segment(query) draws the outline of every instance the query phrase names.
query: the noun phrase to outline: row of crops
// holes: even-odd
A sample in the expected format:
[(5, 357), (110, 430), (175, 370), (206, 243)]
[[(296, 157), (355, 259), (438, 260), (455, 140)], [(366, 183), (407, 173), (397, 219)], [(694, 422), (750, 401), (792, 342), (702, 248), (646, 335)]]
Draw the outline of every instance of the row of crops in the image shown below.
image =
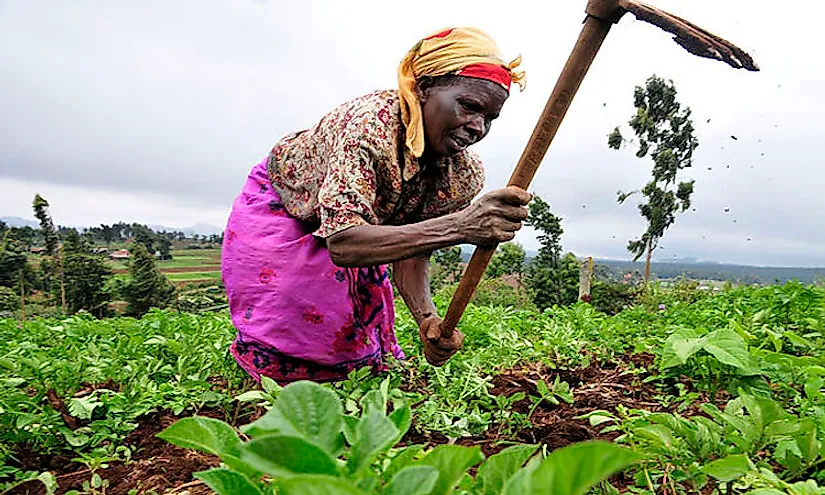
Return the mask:
[[(139, 320), (124, 318), (97, 320), (87, 316), (29, 321), (0, 320), (0, 483), (12, 493), (158, 493), (185, 484), (224, 493), (356, 493), (411, 494), (472, 493), (806, 494), (825, 493), (825, 417), (823, 331), (825, 324), (825, 289), (793, 283), (783, 286), (732, 289), (718, 294), (652, 289), (641, 304), (609, 317), (582, 303), (539, 313), (503, 307), (471, 306), (462, 323), (466, 347), (443, 368), (432, 368), (421, 358), (413, 320), (399, 307), (398, 335), (409, 357), (378, 377), (367, 370), (355, 370), (347, 381), (333, 385), (298, 384), (283, 388), (266, 381), (260, 385), (248, 380), (226, 353), (234, 333), (226, 313), (186, 314), (154, 312)], [(166, 460), (163, 482), (156, 476), (158, 457)], [(175, 465), (187, 467), (177, 478), (170, 473)]]

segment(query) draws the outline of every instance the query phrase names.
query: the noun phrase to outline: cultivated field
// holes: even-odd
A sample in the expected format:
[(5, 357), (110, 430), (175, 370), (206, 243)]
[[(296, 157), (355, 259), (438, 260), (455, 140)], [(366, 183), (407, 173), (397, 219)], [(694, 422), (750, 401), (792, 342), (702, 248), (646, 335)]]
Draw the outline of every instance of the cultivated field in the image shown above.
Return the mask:
[[(562, 462), (568, 477), (591, 465), (596, 483), (589, 493), (675, 494), (680, 493), (773, 495), (822, 493), (825, 458), (825, 351), (825, 290), (793, 283), (781, 286), (735, 289), (716, 294), (677, 290), (653, 290), (636, 306), (610, 318), (583, 303), (540, 313), (501, 307), (471, 306), (460, 326), (467, 335), (465, 348), (443, 368), (433, 368), (422, 360), (413, 321), (400, 305), (397, 331), (409, 358), (378, 377), (367, 370), (353, 371), (350, 380), (320, 389), (289, 393), (269, 383), (262, 391), (238, 369), (226, 351), (235, 333), (225, 312), (194, 315), (155, 311), (140, 320), (117, 318), (100, 321), (80, 316), (24, 322), (0, 320), (0, 364), (5, 370), (0, 385), (0, 460), (6, 485), (34, 476), (59, 485), (59, 494), (73, 488), (88, 493), (125, 493), (208, 493), (217, 476), (228, 476), (239, 484), (218, 493), (245, 493), (238, 486), (269, 493), (277, 485), (286, 493), (409, 493), (388, 491), (392, 461), (432, 466), (449, 481), (415, 493), (449, 493), (454, 483), (459, 493), (528, 493), (505, 487), (549, 470), (515, 471), (534, 451), (539, 458), (565, 447), (597, 439), (625, 449), (580, 457), (550, 458), (541, 466)], [(233, 444), (256, 437), (275, 443), (272, 427), (294, 412), (293, 408), (328, 419), (332, 437), (355, 446), (361, 438), (383, 438), (380, 430), (366, 429), (376, 436), (358, 437), (359, 424), (383, 425), (389, 444), (373, 445), (366, 462), (365, 446), (327, 450), (318, 425), (301, 415), (288, 437), (333, 463), (320, 482), (313, 464), (290, 463), (288, 456), (260, 457), (261, 441)], [(183, 424), (163, 437), (190, 448), (181, 449), (154, 436), (181, 418), (195, 415), (216, 418), (248, 434), (231, 443), (216, 423)], [(476, 465), (509, 447), (504, 453), (514, 466), (494, 484), (487, 466), (475, 471)], [(325, 486), (360, 486), (340, 491), (292, 491), (291, 477)], [(219, 466), (221, 461), (242, 474), (201, 474), (194, 480), (193, 473)], [(9, 493), (46, 493), (42, 481), (30, 481)], [(246, 426), (262, 417), (274, 402), (275, 408), (252, 428)], [(412, 421), (403, 420), (409, 406)]]

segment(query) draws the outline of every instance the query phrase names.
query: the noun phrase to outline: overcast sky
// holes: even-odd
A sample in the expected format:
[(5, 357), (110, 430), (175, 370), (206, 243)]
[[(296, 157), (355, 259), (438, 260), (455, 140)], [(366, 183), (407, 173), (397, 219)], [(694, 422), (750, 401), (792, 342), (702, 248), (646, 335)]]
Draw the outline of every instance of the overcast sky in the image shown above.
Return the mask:
[[(496, 38), (507, 56), (523, 55), (529, 89), (512, 95), (487, 139), (476, 147), (487, 167), (487, 191), (505, 185), (580, 30), (585, 0), (507, 2), (422, 0), (417, 2), (359, 1), (192, 0), (90, 1), (0, 0), (0, 216), (31, 217), (31, 199), (37, 191), (49, 200), (57, 224), (84, 225), (124, 221), (184, 227), (203, 222), (223, 227), (231, 204), (250, 170), (285, 133), (310, 126), (336, 105), (374, 89), (395, 87), (396, 64), (413, 43), (429, 32), (450, 25), (472, 25), (486, 30)], [(753, 55), (763, 71), (752, 73), (688, 54), (656, 28), (627, 16), (611, 31), (530, 189), (549, 201), (563, 220), (565, 248), (583, 256), (627, 258), (626, 241), (645, 230), (633, 204), (616, 204), (616, 191), (640, 188), (649, 176), (650, 161), (636, 159), (631, 149), (609, 150), (606, 145), (608, 132), (632, 116), (632, 90), (653, 73), (675, 81), (681, 103), (692, 108), (700, 145), (687, 178), (695, 178), (694, 211), (679, 217), (662, 242), (660, 261), (674, 256), (763, 265), (825, 265), (825, 174), (822, 156), (825, 72), (820, 23), (825, 14), (825, 2), (746, 0), (658, 0), (654, 3), (737, 44)], [(518, 238), (529, 249), (538, 247), (533, 234), (526, 228)]]

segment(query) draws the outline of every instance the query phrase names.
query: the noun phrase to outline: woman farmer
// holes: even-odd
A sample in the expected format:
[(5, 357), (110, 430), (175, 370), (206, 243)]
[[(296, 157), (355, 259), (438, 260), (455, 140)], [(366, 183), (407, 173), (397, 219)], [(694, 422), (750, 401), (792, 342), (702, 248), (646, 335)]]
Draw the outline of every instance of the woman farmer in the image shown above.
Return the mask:
[(222, 253), (222, 272), (233, 322), (239, 333), (230, 350), (239, 364), (257, 380), (264, 375), (282, 383), (300, 380), (331, 381), (345, 378), (350, 370), (364, 366), (383, 367), (387, 356), (404, 357), (395, 337), (393, 293), (386, 266), (392, 262), (395, 285), (417, 322), (428, 362), (440, 366), (462, 346), (463, 335), (457, 331), (449, 338), (441, 337), (441, 322), (429, 292), (429, 256), (435, 250), (460, 244), (490, 245), (512, 239), (526, 217), (530, 194), (512, 187), (494, 191), (471, 203), (484, 184), (481, 160), (466, 148), (484, 138), (508, 97), (511, 82), (523, 86), (524, 73), (514, 72), (520, 60), (505, 64), (493, 39), (478, 29), (454, 27), (417, 42), (398, 66), (398, 91), (378, 91), (345, 103), (325, 116), (315, 127), (285, 136), (252, 171), (229, 217)]

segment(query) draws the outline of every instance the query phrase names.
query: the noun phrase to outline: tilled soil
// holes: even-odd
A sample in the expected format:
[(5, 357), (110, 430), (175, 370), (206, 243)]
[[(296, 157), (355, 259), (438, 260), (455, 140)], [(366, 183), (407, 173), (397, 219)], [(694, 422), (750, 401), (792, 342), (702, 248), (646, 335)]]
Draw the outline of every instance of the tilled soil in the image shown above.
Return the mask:
[[(653, 385), (643, 381), (650, 375), (645, 371), (635, 372), (630, 369), (650, 369), (653, 365), (653, 355), (625, 356), (626, 362), (620, 363), (595, 361), (586, 368), (575, 370), (553, 370), (540, 365), (533, 365), (507, 370), (494, 377), (492, 394), (509, 396), (524, 391), (526, 398), (514, 404), (515, 411), (528, 415), (533, 405), (532, 396), (538, 396), (537, 384), (540, 379), (551, 385), (557, 377), (570, 385), (574, 399), (572, 404), (561, 401), (557, 406), (544, 401), (534, 410), (530, 420), (532, 426), (511, 434), (502, 433), (502, 425), (493, 425), (481, 436), (453, 440), (456, 444), (481, 447), (486, 456), (493, 455), (515, 442), (547, 445), (548, 452), (578, 442), (596, 439), (610, 441), (616, 438), (617, 432), (601, 433), (601, 427), (593, 427), (582, 416), (596, 410), (605, 410), (615, 414), (617, 406), (652, 411), (672, 411), (657, 400), (659, 393)], [(98, 470), (98, 474), (110, 483), (106, 494), (126, 495), (133, 489), (137, 493), (170, 493), (182, 495), (198, 495), (212, 492), (200, 482), (193, 480), (192, 473), (219, 466), (216, 457), (176, 447), (154, 436), (180, 418), (168, 412), (159, 412), (138, 419), (138, 428), (128, 435), (124, 443), (134, 448), (130, 463), (113, 463), (107, 468)], [(39, 456), (25, 450), (18, 453), (22, 468), (34, 471), (48, 470), (56, 474), (60, 487), (59, 494), (73, 489), (81, 490), (83, 482), (91, 480), (92, 472), (63, 456)], [(428, 434), (414, 424), (402, 441), (407, 444), (425, 444), (431, 446), (451, 442), (447, 437), (437, 434)], [(46, 494), (40, 482), (31, 482), (8, 493), (37, 495)], [(612, 480), (618, 488), (630, 481), (617, 477)], [(219, 412), (200, 411), (199, 414), (222, 418)], [(684, 415), (700, 414), (698, 410), (687, 410)], [(717, 404), (724, 404), (726, 397), (716, 397)]]
[[(124, 443), (133, 447), (132, 461), (128, 463), (111, 463), (108, 468), (98, 470), (97, 474), (110, 483), (106, 493), (113, 495), (126, 495), (132, 490), (142, 493), (153, 492), (164, 493), (171, 489), (173, 493), (195, 495), (213, 493), (201, 483), (193, 481), (192, 473), (218, 466), (219, 462), (216, 457), (180, 448), (154, 436), (179, 419), (169, 412), (151, 414), (137, 419), (139, 426), (127, 436)], [(28, 455), (21, 459), (25, 469), (36, 470), (49, 469), (57, 476), (60, 494), (70, 490), (82, 490), (84, 481), (90, 481), (92, 474), (88, 469), (63, 457), (55, 456), (41, 457)], [(40, 482), (30, 482), (8, 493), (13, 494), (45, 495), (45, 489)], [(209, 415), (202, 410), (201, 415)]]

